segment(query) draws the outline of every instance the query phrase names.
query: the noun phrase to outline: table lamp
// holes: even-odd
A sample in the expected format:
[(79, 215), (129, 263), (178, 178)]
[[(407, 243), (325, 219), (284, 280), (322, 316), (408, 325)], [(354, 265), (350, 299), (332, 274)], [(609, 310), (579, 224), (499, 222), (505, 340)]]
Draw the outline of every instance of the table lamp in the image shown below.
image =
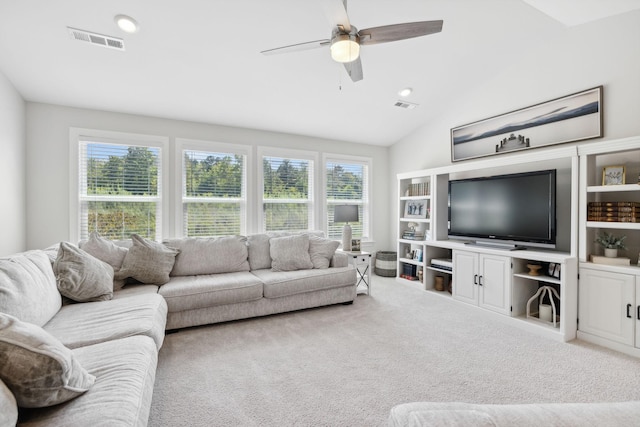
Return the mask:
[(344, 223), (342, 234), (342, 251), (350, 251), (351, 249), (352, 230), (349, 222), (359, 222), (358, 211), (358, 205), (336, 205), (334, 212), (334, 223)]

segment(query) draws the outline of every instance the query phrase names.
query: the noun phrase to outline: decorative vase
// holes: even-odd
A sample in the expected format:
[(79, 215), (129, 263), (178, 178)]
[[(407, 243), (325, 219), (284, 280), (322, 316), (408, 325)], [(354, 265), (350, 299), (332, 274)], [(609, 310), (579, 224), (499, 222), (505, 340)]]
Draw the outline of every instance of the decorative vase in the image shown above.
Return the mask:
[(535, 264), (527, 264), (527, 266), (529, 269), (528, 275), (537, 276), (541, 274), (537, 271), (541, 269), (541, 265)]
[(605, 248), (604, 251), (604, 256), (607, 257), (612, 258), (616, 258), (618, 253), (618, 249), (614, 248)]

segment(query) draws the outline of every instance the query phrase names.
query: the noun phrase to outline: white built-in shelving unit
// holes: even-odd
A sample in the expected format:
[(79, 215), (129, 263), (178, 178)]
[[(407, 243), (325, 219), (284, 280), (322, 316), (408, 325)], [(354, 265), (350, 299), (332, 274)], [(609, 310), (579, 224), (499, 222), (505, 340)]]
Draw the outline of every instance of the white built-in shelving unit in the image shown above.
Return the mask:
[[(618, 140), (602, 141), (588, 141), (572, 146), (527, 151), (454, 164), (443, 167), (398, 174), (398, 280), (407, 280), (401, 277), (407, 265), (413, 266), (423, 280), (411, 280), (427, 291), (486, 311), (506, 320), (561, 341), (569, 341), (576, 337), (640, 357), (640, 219), (628, 222), (588, 220), (587, 209), (589, 202), (640, 202), (640, 136)], [(513, 251), (471, 245), (447, 238), (448, 180), (540, 170), (557, 169), (557, 246), (555, 250), (532, 249)], [(560, 298), (558, 322), (554, 325), (541, 321), (534, 316), (527, 316), (527, 303), (540, 286), (552, 286), (559, 291)], [(630, 259), (628, 265), (611, 265), (592, 262), (592, 255), (603, 255), (602, 249), (595, 242), (597, 235), (603, 232), (624, 235), (627, 248), (618, 257)], [(603, 167), (625, 166), (625, 184), (602, 185)], [(419, 220), (405, 216), (406, 203), (417, 200), (426, 203), (429, 208), (429, 217)], [(530, 275), (527, 265), (531, 263), (545, 264), (554, 263), (560, 265), (561, 277), (551, 277), (543, 270), (540, 276)], [(425, 236), (424, 240), (409, 240), (401, 238), (409, 222), (416, 223)], [(428, 183), (429, 192), (417, 199), (407, 194), (406, 189), (417, 183)], [(435, 276), (444, 276), (450, 291), (434, 291)], [(433, 259), (451, 259), (452, 271), (430, 265)], [(421, 260), (405, 255), (418, 250), (423, 254)]]
[[(414, 267), (421, 280), (410, 280), (429, 292), (469, 304), (471, 309), (482, 309), (503, 319), (560, 341), (568, 341), (576, 338), (577, 324), (577, 237), (579, 161), (577, 147), (570, 146), (543, 150), (532, 150), (515, 154), (491, 157), (481, 160), (457, 163), (448, 166), (398, 174), (398, 280), (408, 280), (401, 276)], [(558, 205), (557, 226), (559, 230), (557, 250), (523, 250), (513, 251), (466, 244), (461, 241), (448, 239), (448, 180), (549, 169), (557, 169), (557, 191)], [(560, 321), (554, 326), (526, 313), (527, 302), (537, 291), (540, 285), (556, 286), (560, 295), (559, 307)], [(406, 204), (415, 200), (407, 194), (408, 187), (421, 182), (429, 183), (429, 195), (423, 196), (430, 209), (428, 217), (421, 221), (406, 217)], [(562, 272), (560, 278), (544, 275), (530, 276), (527, 263), (558, 263)], [(425, 239), (420, 241), (403, 239), (402, 235), (410, 221), (419, 224), (418, 229), (424, 232)], [(435, 259), (451, 259), (452, 271), (434, 267), (430, 263)], [(434, 290), (435, 276), (443, 276), (451, 292)], [(422, 252), (422, 260), (417, 260), (407, 253), (416, 253), (416, 249)]]
[[(587, 208), (589, 202), (640, 202), (640, 136), (614, 141), (609, 141), (580, 145), (578, 152), (580, 159), (580, 196), (581, 204), (579, 224), (580, 233), (579, 238), (579, 319), (578, 338), (621, 351), (631, 355), (640, 356), (640, 267), (638, 261), (640, 249), (640, 219), (636, 222), (598, 221), (588, 221)], [(619, 258), (629, 258), (629, 265), (612, 265), (591, 263), (592, 255), (602, 255), (602, 250), (595, 242), (597, 235), (605, 232), (611, 233), (617, 236), (626, 236), (625, 242), (627, 249), (619, 254)], [(603, 168), (609, 166), (625, 166), (625, 184), (617, 185), (603, 185)]]

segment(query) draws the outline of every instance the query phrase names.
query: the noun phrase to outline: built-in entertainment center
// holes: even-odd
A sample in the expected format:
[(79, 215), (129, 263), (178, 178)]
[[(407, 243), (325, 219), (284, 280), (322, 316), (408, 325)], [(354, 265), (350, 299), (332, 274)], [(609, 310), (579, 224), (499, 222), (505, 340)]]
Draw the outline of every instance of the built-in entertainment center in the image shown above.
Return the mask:
[[(578, 144), (488, 157), (480, 160), (460, 162), (441, 167), (398, 174), (397, 280), (409, 281), (434, 294), (472, 305), (505, 320), (561, 341), (568, 341), (577, 337), (640, 356), (640, 267), (637, 262), (640, 249), (640, 220), (590, 221), (586, 209), (596, 202), (621, 201), (640, 202), (640, 137), (611, 141), (589, 141)], [(593, 257), (604, 253), (593, 241), (602, 230), (626, 235), (627, 251), (622, 255), (630, 258), (628, 265), (609, 265), (592, 262)], [(626, 185), (601, 185), (605, 167), (625, 165)], [(551, 316), (546, 308), (548, 302), (554, 307)], [(544, 300), (537, 299), (540, 294), (546, 295)]]

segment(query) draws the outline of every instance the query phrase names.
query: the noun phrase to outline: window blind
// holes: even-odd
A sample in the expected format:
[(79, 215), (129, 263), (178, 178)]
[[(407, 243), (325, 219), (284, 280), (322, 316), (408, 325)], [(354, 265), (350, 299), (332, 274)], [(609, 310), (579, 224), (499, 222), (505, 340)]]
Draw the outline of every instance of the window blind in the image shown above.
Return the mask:
[(344, 223), (334, 223), (335, 206), (343, 204), (358, 205), (359, 223), (351, 223), (353, 237), (360, 238), (369, 236), (370, 213), (369, 208), (369, 173), (368, 164), (356, 162), (349, 162), (337, 160), (325, 162), (326, 172), (327, 222), (328, 238), (340, 240)]
[(313, 223), (313, 160), (265, 156), (261, 159), (263, 163), (263, 231), (277, 231), (282, 230), (295, 231), (308, 230)]
[(246, 202), (246, 162), (244, 156), (232, 153), (209, 152), (189, 150), (183, 150), (183, 190), (182, 194), (183, 212), (183, 231), (185, 236), (208, 236), (237, 235), (242, 233), (245, 228), (246, 218), (245, 210)]
[(162, 212), (161, 205), (162, 190), (161, 185), (161, 148), (87, 141), (80, 141), (79, 173), (80, 177), (80, 238), (85, 240), (92, 231), (96, 231), (102, 236), (108, 239), (127, 239), (133, 233), (152, 239), (159, 239), (161, 235)]

